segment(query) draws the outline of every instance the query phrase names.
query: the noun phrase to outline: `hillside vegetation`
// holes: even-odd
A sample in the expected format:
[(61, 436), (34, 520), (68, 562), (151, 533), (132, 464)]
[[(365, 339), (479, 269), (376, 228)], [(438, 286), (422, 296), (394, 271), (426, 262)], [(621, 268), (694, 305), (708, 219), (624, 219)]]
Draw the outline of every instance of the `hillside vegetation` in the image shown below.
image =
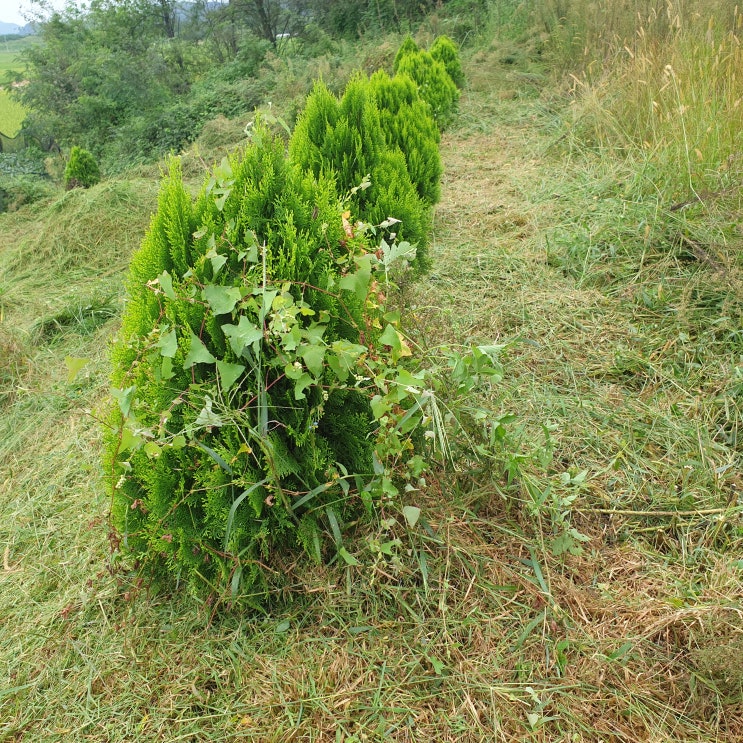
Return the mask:
[[(152, 223), (164, 168), (157, 149), (133, 152), (85, 140), (102, 162), (102, 182), (64, 192), (62, 158), (47, 155), (48, 178), (6, 185), (0, 249), (0, 666), (0, 741), (339, 741), (730, 742), (743, 738), (743, 547), (741, 449), (743, 418), (743, 275), (740, 14), (716, 0), (593, 2), (582, 0), (471, 3), (454, 1), (409, 26), (423, 49), (443, 32), (460, 42), (465, 80), (457, 113), (439, 141), (444, 174), (428, 247), (429, 272), (404, 280), (386, 301), (400, 310), (408, 346), (417, 353), (472, 345), (498, 348), (499, 373), (473, 389), (471, 400), (485, 410), (493, 445), (451, 467), (438, 462), (399, 504), (420, 508), (420, 520), (404, 524), (387, 513), (355, 524), (342, 539), (348, 558), (316, 562), (287, 553), (277, 565), (288, 580), (262, 612), (237, 609), (187, 590), (177, 579), (155, 586), (112, 550), (111, 491), (101, 464), (111, 402), (111, 350), (120, 328), (130, 261)], [(316, 76), (338, 94), (357, 68), (391, 73), (404, 34), (366, 21), (366, 35), (313, 56), (300, 44), (266, 56), (235, 84), (265, 87), (254, 102), (277, 134), (284, 131), (275, 115), (292, 125)], [(210, 111), (178, 146), (184, 191), (195, 200), (214, 164), (245, 143), (250, 112)]]

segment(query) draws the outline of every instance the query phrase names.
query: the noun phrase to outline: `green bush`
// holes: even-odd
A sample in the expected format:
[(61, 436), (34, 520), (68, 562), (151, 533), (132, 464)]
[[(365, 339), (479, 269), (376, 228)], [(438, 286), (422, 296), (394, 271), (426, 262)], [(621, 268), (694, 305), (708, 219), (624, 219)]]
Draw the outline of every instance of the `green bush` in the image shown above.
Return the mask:
[(399, 148), (405, 157), (409, 175), (423, 201), (430, 205), (437, 203), (440, 197), (440, 180), (443, 169), (439, 150), (440, 134), (429, 105), (419, 97), (417, 85), (406, 75), (397, 75), (392, 78), (382, 69), (370, 77), (370, 84), (379, 110), (380, 122), (389, 148)]
[(353, 214), (368, 224), (378, 225), (392, 218), (400, 221), (385, 230), (388, 241), (393, 231), (399, 241), (406, 241), (417, 246), (416, 267), (421, 270), (427, 267), (427, 239), (431, 219), (430, 210), (419, 195), (408, 171), (405, 155), (397, 148), (391, 148), (387, 143), (372, 89), (367, 78), (359, 74), (350, 81), (341, 100), (337, 100), (323, 83), (317, 83), (296, 126), (289, 147), (291, 159), (318, 177), (323, 174), (334, 178), (339, 192), (350, 194), (350, 207)]
[(321, 559), (323, 520), (335, 527), (362, 502), (348, 497), (347, 473), (363, 476), (373, 473), (370, 398), (355, 388), (351, 373), (359, 355), (375, 332), (366, 322), (359, 288), (338, 289), (341, 270), (347, 271), (360, 244), (350, 232), (331, 180), (311, 176), (286, 160), (282, 143), (259, 130), (253, 144), (218, 167), (194, 204), (185, 190), (177, 161), (172, 162), (148, 233), (132, 261), (128, 282), (129, 299), (113, 356), (116, 405), (107, 442), (107, 468), (113, 493), (112, 521), (124, 548), (157, 575), (177, 576), (198, 590), (239, 593), (249, 603), (259, 605), (268, 591), (281, 585), (282, 559), (300, 544), (316, 559)]
[(30, 176), (21, 176), (4, 179), (0, 188), (0, 213), (7, 211), (14, 211), (20, 207), (32, 204), (44, 199), (53, 197), (57, 191), (51, 180), (28, 175)]
[(398, 50), (394, 59), (393, 68), (393, 72), (397, 74), (400, 63), (403, 58), (411, 54), (414, 54), (420, 51), (418, 45), (410, 34), (408, 34), (403, 41)]
[(462, 66), (458, 47), (455, 42), (445, 35), (442, 35), (437, 37), (430, 48), (430, 52), (432, 57), (443, 64), (447, 72), (452, 80), (459, 89), (464, 88), (466, 81)]
[(406, 55), (401, 58), (396, 73), (405, 74), (412, 78), (418, 86), (420, 95), (431, 107), (435, 119), (442, 130), (451, 122), (456, 112), (460, 92), (448, 73), (444, 64), (435, 59), (428, 51), (418, 51)]
[(65, 186), (68, 190), (79, 187), (88, 188), (96, 184), (100, 181), (101, 176), (98, 164), (93, 155), (88, 151), (77, 146), (73, 146), (65, 169), (64, 176)]

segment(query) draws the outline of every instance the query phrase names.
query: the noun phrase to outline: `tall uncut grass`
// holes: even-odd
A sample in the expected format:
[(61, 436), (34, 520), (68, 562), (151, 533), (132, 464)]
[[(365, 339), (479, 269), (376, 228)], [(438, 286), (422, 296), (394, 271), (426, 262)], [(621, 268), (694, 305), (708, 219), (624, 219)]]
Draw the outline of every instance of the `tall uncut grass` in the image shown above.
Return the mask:
[(550, 51), (557, 68), (570, 76), (574, 98), (574, 129), (582, 141), (601, 150), (609, 149), (640, 156), (652, 166), (654, 187), (670, 195), (696, 197), (704, 190), (718, 192), (730, 186), (731, 174), (743, 170), (743, 128), (739, 125), (743, 114), (743, 52), (740, 35), (743, 28), (743, 17), (738, 6), (722, 0), (548, 0), (536, 12), (549, 38)]

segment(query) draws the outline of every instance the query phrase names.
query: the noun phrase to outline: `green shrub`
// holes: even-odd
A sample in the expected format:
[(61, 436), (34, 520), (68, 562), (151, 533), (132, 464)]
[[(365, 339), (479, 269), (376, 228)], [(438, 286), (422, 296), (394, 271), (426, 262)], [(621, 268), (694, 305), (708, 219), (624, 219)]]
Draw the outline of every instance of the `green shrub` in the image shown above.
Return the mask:
[(347, 271), (360, 242), (350, 234), (331, 180), (311, 176), (286, 160), (282, 143), (259, 129), (253, 144), (218, 167), (194, 204), (185, 190), (177, 161), (171, 163), (148, 234), (132, 261), (128, 282), (129, 299), (113, 356), (116, 406), (107, 443), (107, 467), (113, 492), (112, 521), (124, 548), (158, 575), (174, 575), (200, 590), (238, 593), (255, 606), (281, 582), (282, 557), (301, 544), (315, 559), (321, 559), (321, 522), (327, 519), (335, 527), (362, 502), (348, 497), (347, 473), (363, 476), (373, 473), (370, 398), (355, 388), (351, 371), (364, 346), (359, 345), (363, 327), (367, 343), (375, 333), (367, 324), (358, 287), (338, 288), (341, 269)]
[(88, 188), (96, 184), (100, 181), (101, 176), (98, 164), (94, 157), (89, 151), (77, 146), (73, 146), (64, 173), (65, 186), (68, 190), (79, 187)]
[(57, 190), (50, 180), (33, 176), (19, 176), (4, 180), (0, 188), (0, 212), (13, 211), (19, 208), (54, 196)]
[[(290, 142), (290, 156), (298, 164), (318, 177), (323, 174), (334, 178), (339, 192), (350, 193), (350, 207), (353, 214), (368, 224), (378, 225), (392, 218), (400, 221), (385, 231), (388, 239), (393, 231), (398, 239), (417, 245), (416, 267), (420, 270), (427, 266), (427, 237), (430, 226), (430, 211), (419, 195), (408, 171), (404, 154), (397, 148), (390, 148), (381, 125), (380, 116), (369, 81), (359, 74), (350, 81), (341, 100), (337, 100), (323, 83), (317, 83), (297, 124)], [(360, 188), (368, 176), (370, 185)]]
[(397, 74), (401, 60), (408, 55), (416, 53), (420, 51), (418, 45), (410, 34), (408, 34), (403, 41), (398, 50), (394, 59), (393, 68), (393, 72)]
[(457, 87), (447, 72), (444, 64), (435, 59), (429, 52), (419, 51), (405, 55), (401, 58), (397, 70), (397, 74), (405, 74), (412, 78), (418, 86), (420, 95), (431, 107), (435, 119), (442, 130), (450, 123), (456, 112), (460, 93)]
[(430, 48), (430, 52), (432, 57), (443, 64), (447, 72), (452, 80), (459, 89), (464, 88), (466, 80), (461, 63), (458, 47), (455, 42), (445, 35), (442, 35), (437, 37)]
[(399, 148), (405, 157), (410, 177), (423, 201), (430, 205), (437, 203), (440, 197), (440, 180), (443, 168), (439, 151), (440, 134), (429, 105), (419, 97), (417, 85), (406, 75), (397, 75), (392, 79), (384, 70), (378, 70), (369, 81), (379, 110), (380, 120), (387, 144), (391, 148)]

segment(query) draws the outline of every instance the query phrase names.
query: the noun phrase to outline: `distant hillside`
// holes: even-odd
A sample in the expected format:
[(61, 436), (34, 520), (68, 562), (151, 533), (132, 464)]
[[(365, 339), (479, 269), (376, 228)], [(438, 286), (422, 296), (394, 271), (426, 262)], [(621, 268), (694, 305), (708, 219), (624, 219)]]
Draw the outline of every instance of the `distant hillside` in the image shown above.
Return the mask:
[(19, 26), (18, 24), (1, 22), (0, 20), (0, 36), (11, 35), (29, 35), (34, 33), (31, 23), (24, 26)]

